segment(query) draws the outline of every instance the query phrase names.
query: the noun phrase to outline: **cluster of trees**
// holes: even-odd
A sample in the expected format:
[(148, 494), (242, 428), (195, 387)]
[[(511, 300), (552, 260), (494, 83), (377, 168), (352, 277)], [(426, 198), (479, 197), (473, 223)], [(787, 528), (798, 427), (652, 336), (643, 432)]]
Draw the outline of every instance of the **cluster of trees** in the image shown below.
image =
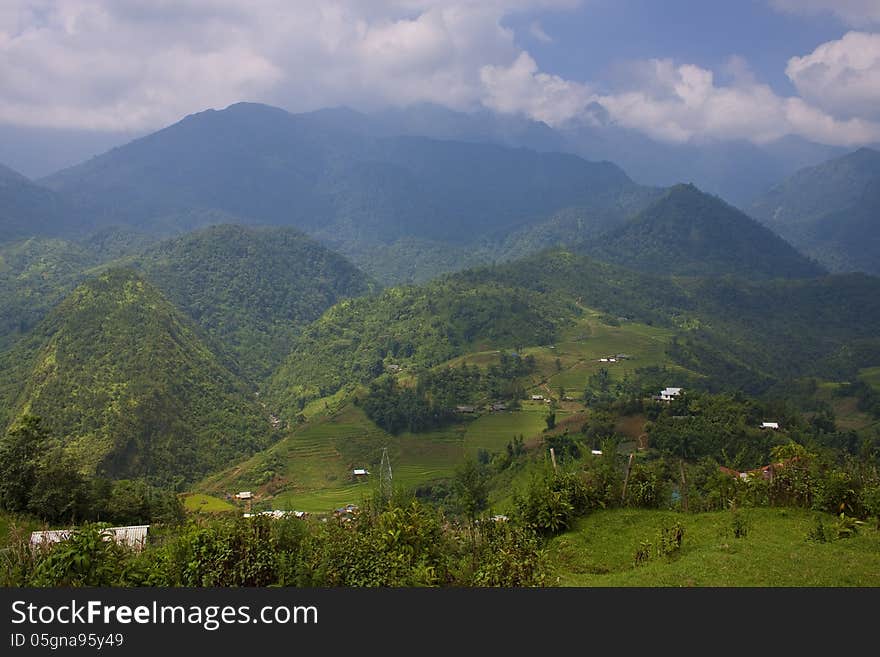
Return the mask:
[(463, 363), (459, 366), (424, 371), (419, 374), (417, 382), (417, 389), (433, 400), (437, 405), (448, 407), (483, 400), (502, 400), (515, 401), (525, 398), (525, 389), (518, 379), (534, 372), (536, 367), (535, 356), (529, 355), (522, 357), (516, 352), (501, 351), (497, 363), (491, 364), (484, 370), (475, 365)]
[(464, 363), (459, 366), (419, 372), (415, 387), (400, 386), (392, 375), (381, 376), (371, 382), (368, 395), (360, 403), (368, 417), (385, 430), (394, 434), (404, 431), (419, 432), (438, 428), (456, 420), (455, 407), (487, 399), (506, 400), (515, 405), (526, 396), (525, 389), (517, 379), (534, 371), (536, 366), (534, 357), (530, 355), (523, 358), (515, 353), (502, 352), (499, 356), (499, 362), (491, 364), (484, 370), (475, 365), (471, 366)]
[(152, 486), (144, 480), (115, 480), (84, 475), (73, 458), (59, 446), (52, 446), (50, 438), (35, 415), (26, 417), (0, 441), (0, 509), (13, 513), (25, 513), (50, 523), (74, 523), (87, 520), (104, 520), (126, 524), (140, 522), (173, 522), (183, 518), (183, 506), (174, 492)]
[(416, 432), (427, 431), (448, 424), (454, 417), (453, 409), (435, 404), (422, 392), (416, 389), (399, 386), (392, 376), (383, 376), (370, 383), (369, 394), (360, 403), (366, 415), (380, 427), (392, 434), (396, 434), (403, 431)]

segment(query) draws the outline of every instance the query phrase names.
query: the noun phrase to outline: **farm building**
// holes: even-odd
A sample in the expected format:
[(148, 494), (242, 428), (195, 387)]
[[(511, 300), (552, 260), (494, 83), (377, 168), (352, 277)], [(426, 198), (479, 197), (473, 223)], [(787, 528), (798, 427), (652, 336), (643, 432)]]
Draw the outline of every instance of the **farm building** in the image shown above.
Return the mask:
[(544, 396), (539, 394), (535, 394), (531, 395), (531, 400), (536, 401), (542, 401), (544, 400)]
[(352, 469), (352, 475), (355, 477), (366, 477), (370, 473), (365, 469), (362, 468)]
[(252, 499), (253, 495), (251, 491), (242, 491), (233, 496), (237, 499), (244, 500), (248, 500)]
[(476, 411), (476, 407), (468, 405), (460, 405), (456, 407), (456, 412), (461, 413), (473, 413)]
[(247, 518), (259, 516), (264, 516), (271, 517), (275, 519), (280, 519), (292, 516), (300, 519), (306, 517), (307, 513), (303, 511), (266, 510), (255, 513), (244, 513), (243, 517)]
[[(111, 540), (136, 550), (142, 549), (146, 541), (149, 525), (112, 527), (101, 530), (106, 540)], [(57, 530), (35, 531), (31, 533), (30, 540), (31, 547), (35, 547), (52, 544), (66, 540), (77, 532), (73, 529)]]

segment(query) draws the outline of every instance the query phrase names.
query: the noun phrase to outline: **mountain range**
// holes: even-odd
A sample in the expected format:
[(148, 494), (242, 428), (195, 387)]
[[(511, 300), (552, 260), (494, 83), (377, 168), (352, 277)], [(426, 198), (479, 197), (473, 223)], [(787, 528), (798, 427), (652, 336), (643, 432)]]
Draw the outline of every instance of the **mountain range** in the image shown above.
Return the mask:
[(799, 172), (749, 206), (752, 216), (688, 182), (665, 188), (638, 185), (615, 163), (514, 145), (525, 134), (534, 147), (557, 134), (531, 122), (475, 123), (441, 112), (425, 124), (417, 113), (379, 119), (339, 109), (296, 116), (267, 106), (244, 103), (187, 117), (175, 125), (35, 182), (6, 169), (0, 170), (0, 422), (8, 428), (30, 413), (40, 415), (51, 436), (87, 473), (114, 478), (141, 477), (177, 488), (270, 446), (287, 427), (303, 421), (303, 409), (399, 372), (410, 378), (471, 354), (546, 347), (593, 317), (606, 328), (632, 321), (657, 330), (664, 343), (662, 361), (705, 388), (765, 394), (804, 377), (846, 381), (879, 362), (880, 278), (852, 271), (877, 273), (877, 151), (865, 149)]

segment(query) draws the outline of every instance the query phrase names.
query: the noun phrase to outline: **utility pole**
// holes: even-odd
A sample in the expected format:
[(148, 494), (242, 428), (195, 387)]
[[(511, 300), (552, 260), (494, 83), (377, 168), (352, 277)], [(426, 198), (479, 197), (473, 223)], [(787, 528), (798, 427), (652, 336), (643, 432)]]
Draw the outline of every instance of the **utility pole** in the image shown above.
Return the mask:
[(391, 499), (393, 491), (392, 472), (390, 461), (387, 451), (387, 447), (383, 447), (383, 449), (380, 466), (380, 479), (379, 486), (381, 495), (386, 501)]

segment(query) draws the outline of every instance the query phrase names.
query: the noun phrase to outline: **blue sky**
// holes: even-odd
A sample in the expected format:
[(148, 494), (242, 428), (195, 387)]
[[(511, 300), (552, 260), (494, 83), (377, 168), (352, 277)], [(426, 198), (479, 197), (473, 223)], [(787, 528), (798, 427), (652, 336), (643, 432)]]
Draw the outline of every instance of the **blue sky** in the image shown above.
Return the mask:
[(296, 112), (341, 105), (365, 110), (430, 102), (461, 111), (487, 110), (524, 116), (557, 127), (602, 119), (659, 141), (746, 140), (762, 144), (790, 134), (824, 144), (849, 147), (880, 142), (880, 0), (321, 0), (2, 0), (0, 10), (0, 135), (40, 133), (132, 136), (160, 128), (192, 113), (241, 101), (265, 102)]
[[(563, 77), (584, 82), (595, 81), (608, 83), (613, 80), (615, 68), (629, 61), (653, 58), (670, 58), (720, 70), (732, 54), (744, 57), (760, 78), (782, 94), (797, 93), (785, 73), (786, 63), (791, 56), (812, 51), (818, 45), (841, 37), (850, 29), (841, 19), (830, 13), (809, 15), (780, 12), (763, 0), (742, 0), (734, 2), (710, 0), (596, 0), (573, 11), (535, 11), (509, 17), (504, 21), (516, 29), (519, 41), (531, 52), (541, 67)], [(553, 41), (549, 43), (532, 35), (529, 29), (535, 20)]]

